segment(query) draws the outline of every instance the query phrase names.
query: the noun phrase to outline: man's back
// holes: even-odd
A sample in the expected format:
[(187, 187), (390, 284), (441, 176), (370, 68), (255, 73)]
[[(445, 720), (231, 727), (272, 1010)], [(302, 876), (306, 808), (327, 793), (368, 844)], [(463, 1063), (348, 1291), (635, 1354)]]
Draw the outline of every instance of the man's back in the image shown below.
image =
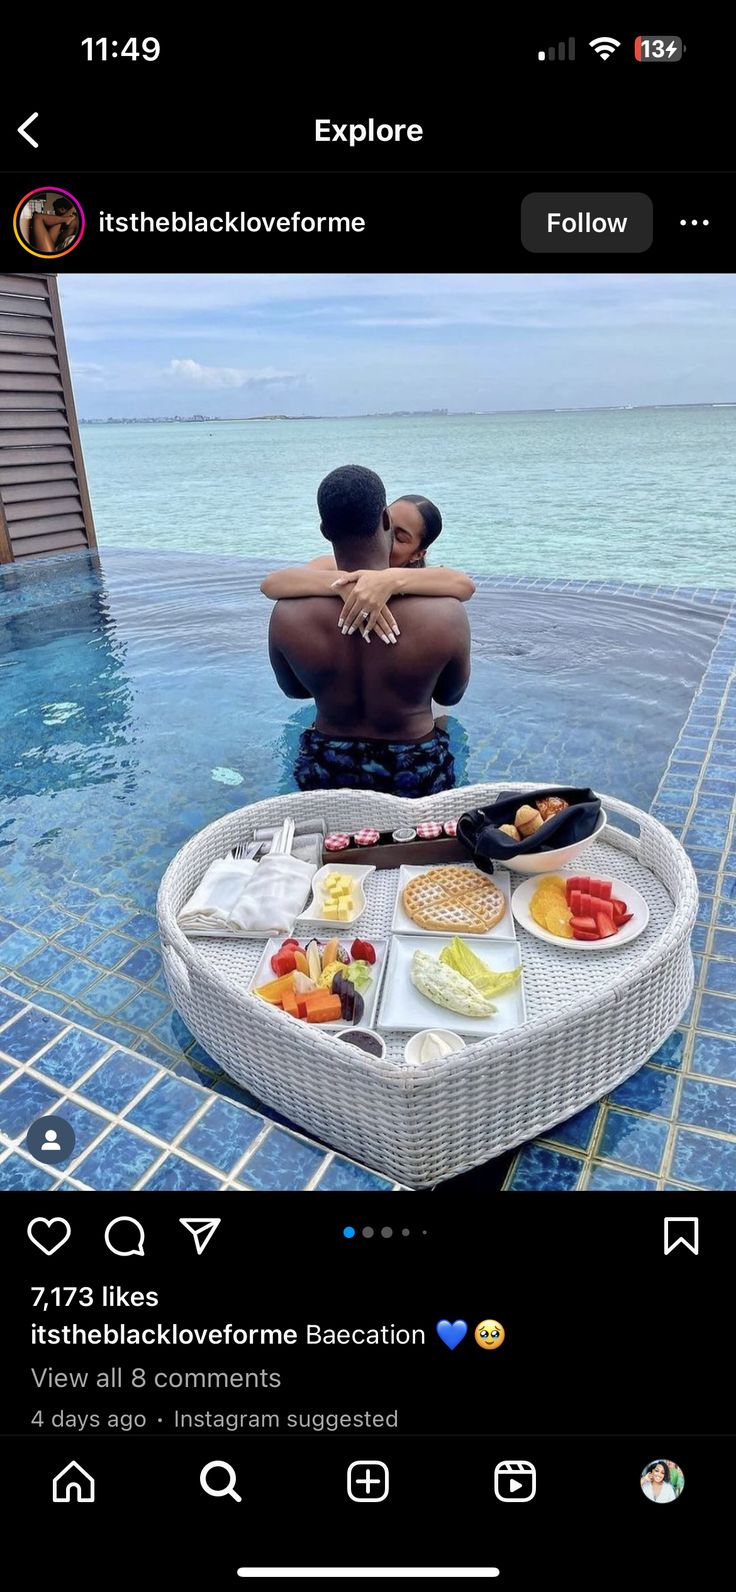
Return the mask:
[(270, 629), (271, 661), (279, 683), (288, 695), (313, 697), (317, 706), (316, 727), (323, 735), (401, 741), (418, 740), (433, 731), (432, 696), (450, 705), (463, 696), (470, 673), (470, 630), (463, 605), (454, 598), (405, 597), (395, 604), (395, 617), (402, 631), (396, 645), (386, 645), (374, 633), (368, 646), (358, 631), (344, 638), (337, 627), (338, 603), (329, 597), (280, 600), (273, 611)]

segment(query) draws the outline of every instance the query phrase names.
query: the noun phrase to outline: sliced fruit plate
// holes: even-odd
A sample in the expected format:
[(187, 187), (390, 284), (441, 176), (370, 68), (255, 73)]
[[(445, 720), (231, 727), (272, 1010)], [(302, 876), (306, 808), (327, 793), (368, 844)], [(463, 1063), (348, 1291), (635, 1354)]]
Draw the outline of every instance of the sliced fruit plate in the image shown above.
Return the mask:
[(621, 881), (583, 875), (563, 874), (529, 879), (517, 887), (512, 898), (512, 912), (518, 924), (536, 937), (556, 947), (577, 950), (613, 950), (632, 941), (644, 931), (649, 921), (649, 909), (645, 899), (634, 887)]
[(314, 874), (312, 880), (312, 898), (307, 909), (300, 915), (302, 920), (335, 925), (335, 932), (341, 932), (345, 926), (356, 922), (366, 909), (365, 881), (376, 871), (375, 866), (343, 865), (336, 862), (325, 865)]
[(348, 1025), (367, 1027), (371, 1025), (386, 955), (386, 941), (346, 934), (340, 937), (270, 939), (267, 943), (251, 983), (250, 992), (269, 1004), (284, 1011), (295, 1019), (327, 1028), (344, 1029)]

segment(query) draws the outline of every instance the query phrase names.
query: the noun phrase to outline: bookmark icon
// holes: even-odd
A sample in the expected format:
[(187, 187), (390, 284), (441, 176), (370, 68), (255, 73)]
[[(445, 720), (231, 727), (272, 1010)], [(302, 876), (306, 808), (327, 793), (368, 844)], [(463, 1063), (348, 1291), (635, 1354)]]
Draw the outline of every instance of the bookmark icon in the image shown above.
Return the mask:
[(221, 1218), (212, 1218), (179, 1218), (180, 1223), (193, 1237), (197, 1254), (201, 1256), (221, 1221)]

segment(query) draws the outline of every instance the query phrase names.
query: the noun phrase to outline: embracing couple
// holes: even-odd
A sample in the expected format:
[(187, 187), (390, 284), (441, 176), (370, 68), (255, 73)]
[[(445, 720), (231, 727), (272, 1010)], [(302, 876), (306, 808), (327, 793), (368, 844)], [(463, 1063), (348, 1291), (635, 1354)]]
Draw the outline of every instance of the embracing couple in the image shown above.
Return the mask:
[(332, 471), (321, 483), (317, 496), (321, 530), (333, 553), (303, 567), (270, 574), (260, 589), (276, 602), (269, 631), (270, 662), (279, 685), (286, 696), (316, 701), (315, 725), (302, 734), (294, 774), (299, 788), (367, 788), (416, 798), (453, 787), (454, 765), (446, 729), (435, 720), (438, 702), (451, 707), (462, 699), (470, 678), (470, 629), (463, 605), (476, 589), (469, 577), (443, 568), (426, 568), (426, 550), (443, 528), (439, 510), (426, 499), (412, 494), (387, 505), (385, 487), (375, 471), (351, 464)]

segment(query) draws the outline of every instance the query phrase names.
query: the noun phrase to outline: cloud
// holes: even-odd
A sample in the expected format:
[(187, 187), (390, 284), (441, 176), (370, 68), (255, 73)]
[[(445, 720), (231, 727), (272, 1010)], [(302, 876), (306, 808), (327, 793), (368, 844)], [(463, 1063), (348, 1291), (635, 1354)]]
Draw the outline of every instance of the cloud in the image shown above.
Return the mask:
[(93, 362), (73, 361), (71, 367), (74, 380), (79, 383), (89, 383), (103, 386), (105, 373), (102, 366)]
[(205, 366), (192, 359), (171, 359), (168, 369), (169, 374), (192, 386), (210, 389), (235, 388), (252, 388), (293, 384), (300, 379), (296, 373), (271, 367), (256, 369), (244, 369), (228, 367)]

